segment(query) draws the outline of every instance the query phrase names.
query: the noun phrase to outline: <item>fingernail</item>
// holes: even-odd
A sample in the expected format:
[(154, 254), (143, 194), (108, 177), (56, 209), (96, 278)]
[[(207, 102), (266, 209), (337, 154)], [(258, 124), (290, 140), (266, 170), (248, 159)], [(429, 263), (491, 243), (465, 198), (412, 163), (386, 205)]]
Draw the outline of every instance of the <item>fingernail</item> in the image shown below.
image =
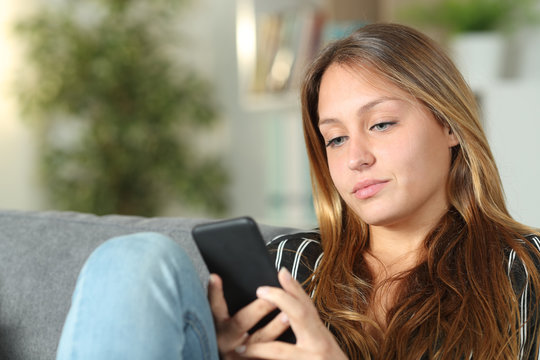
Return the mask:
[(246, 346), (245, 345), (241, 345), (235, 348), (235, 352), (239, 353), (240, 354), (245, 352), (246, 348)]
[(288, 324), (289, 323), (289, 319), (287, 315), (288, 314), (282, 313), (280, 315), (280, 321), (285, 324)]
[(286, 278), (287, 279), (292, 279), (292, 275), (291, 274), (288, 270), (287, 268), (283, 267), (280, 270), (281, 274), (282, 272)]
[(264, 286), (260, 286), (262, 287), (257, 288), (256, 293), (258, 297), (264, 297), (268, 292), (268, 288)]

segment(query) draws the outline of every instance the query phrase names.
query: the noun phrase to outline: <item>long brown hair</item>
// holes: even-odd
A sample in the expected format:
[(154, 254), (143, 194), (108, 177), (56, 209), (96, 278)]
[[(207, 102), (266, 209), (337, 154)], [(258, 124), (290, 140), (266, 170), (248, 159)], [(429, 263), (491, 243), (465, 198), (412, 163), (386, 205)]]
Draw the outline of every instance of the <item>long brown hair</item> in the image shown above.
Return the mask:
[[(538, 289), (539, 279), (531, 250), (522, 237), (534, 231), (513, 220), (507, 210), (498, 171), (481, 125), (475, 96), (445, 52), (431, 39), (411, 28), (395, 24), (372, 24), (364, 27), (350, 35), (327, 46), (308, 69), (302, 88), (302, 104), (304, 133), (311, 171), (315, 207), (320, 228), (324, 258), (317, 270), (311, 288), (314, 292), (314, 300), (322, 318), (331, 328), (343, 349), (354, 359), (418, 359), (425, 355), (434, 359), (450, 359), (467, 358), (473, 353), (475, 359), (516, 359), (520, 353), (520, 315), (517, 296), (505, 268), (505, 257), (512, 248), (528, 270), (528, 282)], [(454, 149), (447, 187), (450, 209), (425, 239), (426, 258), (417, 267), (399, 276), (397, 301), (387, 315), (387, 329), (383, 332), (379, 327), (379, 336), (365, 330), (368, 326), (377, 326), (366, 314), (373, 290), (373, 279), (363, 259), (368, 244), (369, 228), (341, 199), (330, 177), (324, 142), (318, 128), (318, 96), (322, 77), (327, 68), (334, 63), (356, 69), (366, 69), (412, 95), (431, 111), (435, 118), (454, 132), (460, 143)]]

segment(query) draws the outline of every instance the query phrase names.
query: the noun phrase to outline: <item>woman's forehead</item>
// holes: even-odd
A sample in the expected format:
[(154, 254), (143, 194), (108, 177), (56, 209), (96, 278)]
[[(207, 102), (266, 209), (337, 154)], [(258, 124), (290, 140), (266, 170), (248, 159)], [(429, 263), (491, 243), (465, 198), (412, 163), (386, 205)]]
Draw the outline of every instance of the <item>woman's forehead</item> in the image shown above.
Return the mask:
[(319, 108), (321, 101), (321, 95), (332, 95), (333, 88), (347, 86), (352, 88), (356, 85), (369, 92), (383, 98), (393, 98), (402, 100), (412, 104), (419, 104), (419, 100), (407, 91), (401, 88), (381, 73), (377, 71), (372, 67), (355, 64), (350, 64), (332, 63), (325, 71), (322, 76), (319, 91)]

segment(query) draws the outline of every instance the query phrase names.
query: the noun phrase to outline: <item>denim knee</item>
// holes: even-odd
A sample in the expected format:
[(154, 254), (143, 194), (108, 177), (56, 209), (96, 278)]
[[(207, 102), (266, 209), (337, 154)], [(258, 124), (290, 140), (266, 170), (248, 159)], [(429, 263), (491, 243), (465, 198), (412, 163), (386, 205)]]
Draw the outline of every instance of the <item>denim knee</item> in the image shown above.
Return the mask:
[(98, 276), (103, 270), (108, 272), (102, 276), (111, 276), (111, 274), (121, 274), (132, 279), (139, 277), (156, 280), (162, 279), (172, 281), (171, 276), (181, 274), (184, 279), (192, 277), (197, 278), (197, 273), (189, 257), (181, 246), (166, 236), (158, 233), (147, 232), (145, 233), (137, 233), (116, 237), (108, 240), (95, 249), (85, 265), (84, 271), (90, 268), (93, 274)]
[[(212, 318), (205, 292), (190, 258), (180, 245), (163, 235), (155, 233), (137, 233), (107, 240), (92, 253), (80, 274), (69, 315), (65, 325), (59, 350), (60, 358), (101, 359), (128, 358), (133, 359), (176, 359), (181, 354), (185, 354), (185, 358), (217, 358), (217, 348)], [(73, 354), (82, 354), (78, 358)]]
[(168, 237), (159, 233), (149, 232), (141, 232), (115, 237), (106, 241), (97, 248), (92, 255), (92, 257), (119, 258), (127, 261), (132, 260), (136, 261), (146, 257), (167, 255), (165, 254), (182, 250), (181, 247)]

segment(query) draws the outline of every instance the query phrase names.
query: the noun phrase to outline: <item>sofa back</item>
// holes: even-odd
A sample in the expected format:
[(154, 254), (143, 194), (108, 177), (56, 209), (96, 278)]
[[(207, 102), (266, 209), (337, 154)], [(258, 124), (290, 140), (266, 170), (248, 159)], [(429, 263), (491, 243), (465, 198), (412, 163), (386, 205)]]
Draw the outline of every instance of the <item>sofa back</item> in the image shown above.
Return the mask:
[[(100, 217), (95, 215), (65, 212), (36, 212), (0, 211), (0, 359), (20, 360), (39, 359), (54, 359), (58, 342), (64, 321), (70, 306), (71, 296), (80, 270), (91, 252), (104, 241), (115, 236), (147, 231), (158, 232), (168, 236), (180, 244), (192, 258), (202, 282), (206, 281), (208, 272), (191, 238), (191, 230), (194, 225), (210, 220), (207, 219), (173, 218), (148, 218), (113, 215)], [(294, 230), (287, 228), (259, 225), (266, 242), (276, 236)]]

